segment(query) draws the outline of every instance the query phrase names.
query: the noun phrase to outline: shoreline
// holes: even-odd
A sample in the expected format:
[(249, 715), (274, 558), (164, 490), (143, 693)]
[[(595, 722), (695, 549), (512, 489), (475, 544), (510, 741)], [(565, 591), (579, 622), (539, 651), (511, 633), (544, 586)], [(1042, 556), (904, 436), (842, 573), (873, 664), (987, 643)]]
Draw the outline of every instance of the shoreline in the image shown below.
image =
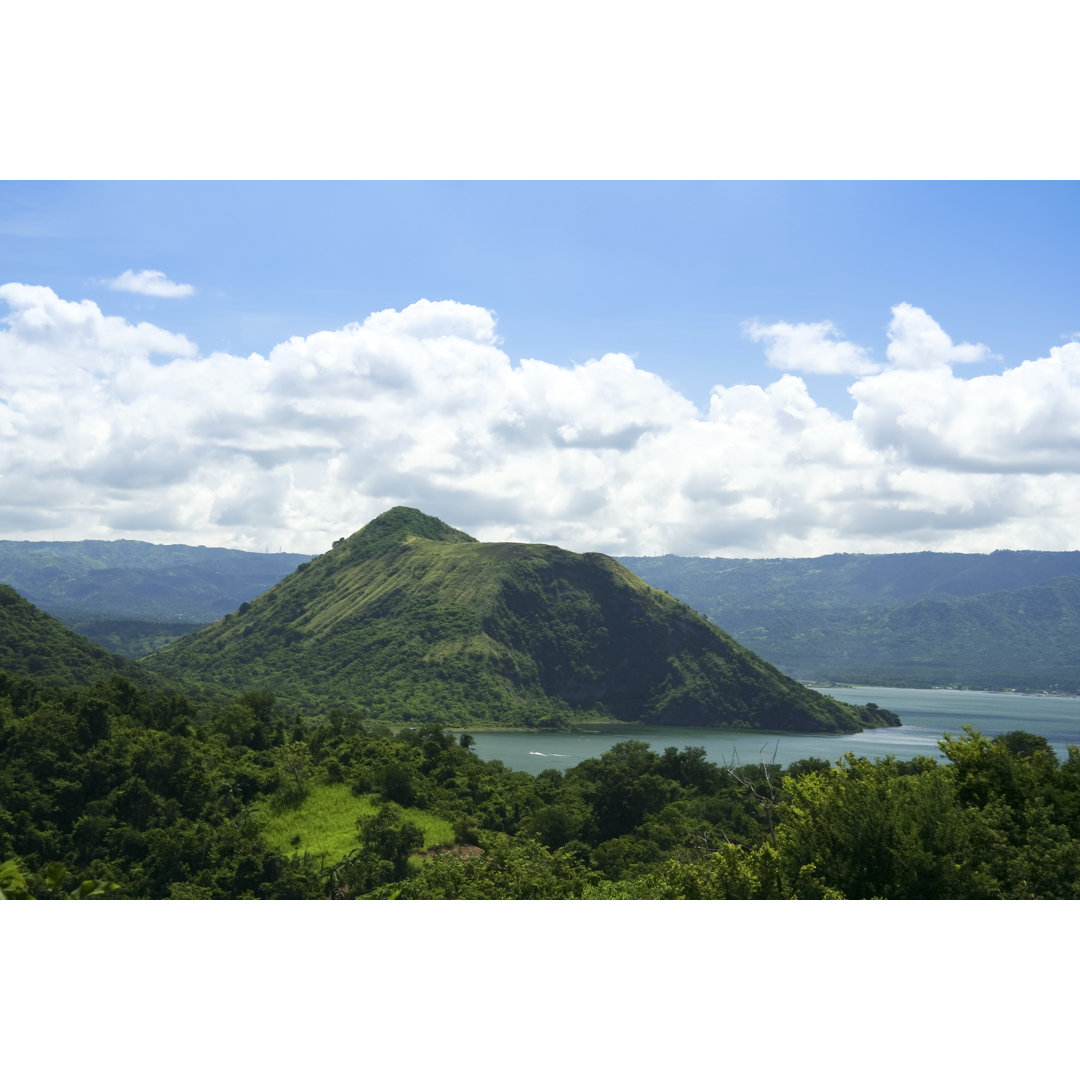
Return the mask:
[(803, 685), (820, 692), (836, 689), (849, 690), (905, 690), (927, 692), (948, 692), (981, 693), (1012, 697), (1080, 699), (1080, 693), (1051, 690), (1020, 690), (1010, 689), (1000, 690), (962, 686), (933, 686), (927, 687), (895, 686), (880, 684), (871, 685), (855, 683), (827, 683), (804, 681)]

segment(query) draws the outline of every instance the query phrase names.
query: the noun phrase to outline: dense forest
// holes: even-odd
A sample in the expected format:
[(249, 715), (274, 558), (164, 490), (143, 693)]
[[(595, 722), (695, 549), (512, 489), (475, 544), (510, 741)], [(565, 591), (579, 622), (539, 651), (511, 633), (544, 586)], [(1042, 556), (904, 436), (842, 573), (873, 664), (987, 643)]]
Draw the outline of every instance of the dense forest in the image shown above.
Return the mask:
[(38, 676), (44, 682), (61, 685), (90, 683), (115, 674), (123, 674), (141, 683), (154, 682), (154, 677), (133, 662), (110, 652), (64, 626), (61, 622), (33, 606), (8, 585), (0, 585), (0, 671)]
[(535, 777), (475, 757), (469, 735), (426, 723), (393, 730), (342, 710), (314, 719), (284, 710), (269, 693), (249, 692), (206, 712), (175, 693), (138, 687), (120, 674), (84, 688), (50, 686), (33, 677), (0, 674), (0, 889), (6, 898), (369, 899), (1079, 898), (1080, 894), (1080, 751), (1061, 762), (1042, 738), (1017, 731), (990, 741), (976, 732), (942, 741), (946, 761), (805, 760), (782, 770), (765, 762), (737, 767), (711, 762), (694, 746), (656, 752), (630, 740), (563, 773), (551, 769)]

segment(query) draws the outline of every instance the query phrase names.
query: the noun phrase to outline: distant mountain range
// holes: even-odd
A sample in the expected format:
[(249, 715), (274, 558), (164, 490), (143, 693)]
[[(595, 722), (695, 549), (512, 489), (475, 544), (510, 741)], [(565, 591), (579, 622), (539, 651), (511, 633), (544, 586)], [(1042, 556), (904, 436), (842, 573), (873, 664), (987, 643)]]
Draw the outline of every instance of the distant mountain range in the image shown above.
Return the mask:
[(267, 554), (181, 545), (160, 545), (130, 540), (104, 541), (88, 540), (71, 542), (0, 541), (0, 582), (8, 584), (29, 601), (108, 650), (130, 657), (140, 656), (222, 617), (266, 590), (312, 556), (300, 554)]
[[(705, 615), (746, 646), (793, 677), (813, 681), (916, 686), (940, 685), (1080, 693), (1080, 552), (1000, 551), (985, 555), (922, 553), (883, 555), (840, 554), (808, 559), (748, 559), (623, 556), (619, 561), (643, 579)], [(0, 541), (0, 578), (37, 606), (103, 647), (130, 657), (142, 656), (219, 619), (269, 589), (311, 556), (122, 541), (40, 542)]]
[(795, 677), (808, 680), (920, 687), (949, 685), (996, 690), (1012, 689), (1080, 693), (1080, 552), (998, 551), (991, 554), (916, 553), (883, 555), (839, 554), (809, 559), (737, 559), (677, 557), (622, 557), (622, 563), (648, 581), (710, 617), (742, 643)]
[(234, 695), (252, 688), (272, 692), (283, 704), (307, 711), (356, 710), (379, 722), (437, 721), (464, 726), (561, 727), (586, 720), (838, 732), (899, 722), (884, 711), (845, 705), (789, 679), (680, 602), (649, 586), (613, 559), (596, 553), (583, 555), (540, 544), (483, 543), (417, 510), (399, 507), (383, 514), (224, 619), (145, 658), (140, 665), (195, 695), (209, 686)]

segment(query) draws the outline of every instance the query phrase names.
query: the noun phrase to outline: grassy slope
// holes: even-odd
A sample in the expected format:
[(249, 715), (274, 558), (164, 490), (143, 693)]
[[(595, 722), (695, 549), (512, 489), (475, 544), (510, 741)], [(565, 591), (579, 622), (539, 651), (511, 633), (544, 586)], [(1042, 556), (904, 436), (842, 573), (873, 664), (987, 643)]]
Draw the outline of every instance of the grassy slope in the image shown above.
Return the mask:
[[(261, 802), (254, 812), (269, 846), (279, 849), (285, 853), (311, 854), (316, 857), (324, 856), (327, 865), (337, 862), (358, 846), (357, 818), (372, 817), (378, 812), (378, 802), (373, 795), (355, 795), (346, 784), (314, 785), (300, 808), (275, 811), (268, 800)], [(428, 812), (414, 807), (402, 811), (405, 820), (423, 830), (425, 849), (451, 844), (455, 838), (452, 824)], [(297, 837), (301, 838), (297, 845), (292, 842)]]

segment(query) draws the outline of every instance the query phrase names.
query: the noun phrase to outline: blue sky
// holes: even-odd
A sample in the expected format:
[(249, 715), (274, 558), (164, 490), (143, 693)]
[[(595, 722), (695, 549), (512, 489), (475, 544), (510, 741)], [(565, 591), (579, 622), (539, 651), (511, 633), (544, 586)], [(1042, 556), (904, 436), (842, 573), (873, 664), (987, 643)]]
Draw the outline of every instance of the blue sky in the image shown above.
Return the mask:
[(183, 182), (0, 182), (0, 508), (6, 539), (113, 537), (317, 552), (394, 503), (414, 504), (486, 539), (540, 540), (619, 554), (815, 555), (836, 551), (1074, 547), (1080, 519), (1080, 185), (1074, 182)]
[[(494, 310), (507, 353), (563, 364), (623, 351), (701, 405), (716, 382), (759, 382), (770, 377), (761, 347), (742, 332), (746, 321), (832, 322), (849, 338), (881, 354), (892, 305), (905, 301), (928, 311), (955, 340), (983, 341), (1000, 358), (979, 373), (1032, 359), (1080, 329), (1080, 185), (1075, 183), (961, 182), (638, 182), (343, 183), (9, 183), (0, 188), (0, 280), (48, 285), (67, 299), (89, 298), (127, 319), (157, 321), (208, 349), (263, 353), (292, 335), (337, 328), (385, 308), (402, 308), (421, 298), (454, 300)], [(113, 291), (102, 282), (143, 266), (160, 269), (173, 281), (195, 283), (197, 294), (181, 302)], [(850, 406), (842, 376), (807, 376), (819, 401), (841, 409)]]

